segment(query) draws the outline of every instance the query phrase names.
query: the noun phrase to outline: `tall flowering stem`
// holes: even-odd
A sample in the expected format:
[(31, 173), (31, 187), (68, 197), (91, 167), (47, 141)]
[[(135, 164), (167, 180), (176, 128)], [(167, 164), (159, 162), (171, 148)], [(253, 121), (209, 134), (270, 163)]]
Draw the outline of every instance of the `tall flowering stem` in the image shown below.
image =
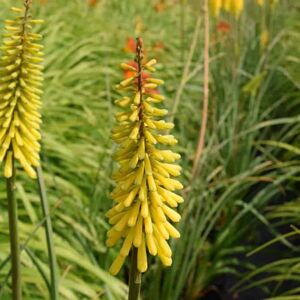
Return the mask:
[(116, 114), (117, 125), (112, 131), (112, 138), (119, 146), (113, 158), (119, 163), (119, 168), (112, 176), (117, 185), (110, 195), (116, 204), (108, 211), (107, 216), (112, 227), (107, 233), (107, 247), (113, 247), (122, 239), (122, 246), (119, 254), (110, 268), (110, 272), (115, 275), (119, 272), (131, 250), (132, 254), (132, 265), (130, 285), (131, 290), (130, 295), (138, 295), (140, 277), (139, 273), (145, 272), (148, 267), (147, 254), (158, 255), (164, 266), (172, 265), (172, 251), (167, 241), (170, 237), (179, 238), (180, 234), (171, 223), (180, 221), (181, 216), (175, 209), (184, 199), (173, 191), (183, 189), (182, 183), (170, 177), (180, 175), (181, 167), (173, 163), (180, 158), (179, 154), (163, 149), (163, 146), (175, 145), (178, 141), (171, 135), (165, 133), (175, 126), (158, 118), (167, 115), (168, 111), (154, 106), (164, 101), (164, 97), (157, 92), (158, 85), (164, 84), (162, 80), (150, 76), (155, 70), (156, 60), (144, 61), (142, 40), (138, 37), (137, 42), (135, 62), (131, 64), (121, 63), (121, 69), (132, 71), (132, 76), (124, 80), (116, 88), (129, 94), (115, 101), (117, 105), (125, 110)]
[(132, 252), (131, 267), (130, 271), (129, 284), (129, 291), (128, 300), (138, 300), (140, 297), (141, 283), (142, 279), (141, 272), (138, 270), (137, 265), (138, 253), (136, 248), (134, 247), (133, 246)]
[(201, 127), (200, 125), (197, 147), (193, 164), (191, 179), (192, 181), (196, 176), (199, 169), (199, 164), (205, 145), (205, 141), (207, 122), (208, 117), (209, 95), (209, 50), (210, 42), (209, 25), (210, 23), (208, 7), (208, 0), (203, 0), (204, 22), (204, 63), (203, 61), (204, 68), (204, 72), (203, 77), (204, 75), (203, 86), (203, 106), (201, 120)]
[(40, 146), (38, 142), (41, 136), (39, 130), (41, 121), (41, 117), (39, 112), (41, 91), (39, 88), (42, 84), (42, 75), (40, 62), (42, 62), (42, 57), (41, 46), (34, 42), (42, 37), (41, 36), (31, 32), (32, 25), (41, 23), (41, 21), (31, 19), (29, 12), (32, 0), (25, 0), (23, 9), (13, 7), (12, 11), (16, 13), (17, 17), (13, 20), (6, 20), (3, 46), (1, 48), (2, 54), (0, 62), (0, 162), (4, 162), (4, 175), (7, 179), (7, 193), (9, 220), (12, 266), (12, 291), (14, 300), (19, 300), (22, 298), (21, 287), (20, 264), (20, 252), (17, 223), (18, 219), (17, 207), (17, 203), (14, 192), (15, 188), (15, 167), (14, 160), (17, 159), (30, 177), (36, 178), (36, 171), (33, 169), (39, 165), (39, 154)]
[[(131, 268), (130, 272), (129, 285), (129, 293), (128, 300), (137, 300), (140, 298), (141, 280), (141, 273), (137, 267), (138, 253), (137, 249), (133, 247), (132, 252)], [(143, 54), (142, 43), (141, 39), (137, 39), (135, 66), (137, 69), (137, 94), (140, 99), (138, 100), (140, 109), (139, 110), (139, 114), (138, 119), (141, 120), (143, 119), (143, 110), (142, 106), (143, 90), (142, 66)], [(141, 137), (143, 134), (143, 128), (141, 128), (140, 131)], [(143, 124), (140, 125), (143, 126)]]
[(15, 198), (15, 171), (13, 159), (12, 155), (12, 176), (7, 179), (7, 193), (8, 209), (9, 223), (10, 239), (10, 243), (12, 266), (12, 300), (22, 300), (21, 280), (21, 276), (20, 249), (19, 244), (18, 225), (17, 223), (18, 219), (17, 202)]

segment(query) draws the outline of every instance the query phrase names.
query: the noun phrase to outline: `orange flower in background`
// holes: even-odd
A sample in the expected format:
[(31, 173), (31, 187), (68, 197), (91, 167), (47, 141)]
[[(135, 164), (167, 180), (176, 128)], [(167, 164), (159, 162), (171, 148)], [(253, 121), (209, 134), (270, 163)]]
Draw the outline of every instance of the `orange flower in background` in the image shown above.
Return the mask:
[(38, 1), (42, 4), (47, 4), (48, 2), (48, 0), (40, 0)]
[(184, 2), (186, 0), (158, 0), (154, 6), (153, 6), (155, 11), (158, 12), (162, 12), (170, 8), (175, 5), (177, 5), (180, 1)]
[[(125, 46), (123, 49), (124, 52), (127, 53), (135, 53), (136, 45), (136, 43), (135, 38), (131, 37), (129, 37), (126, 39)], [(152, 49), (153, 52), (159, 52), (165, 49), (165, 45), (162, 41), (158, 41), (153, 44)]]
[(154, 6), (155, 11), (158, 12), (162, 12), (166, 10), (167, 8), (167, 4), (165, 0), (159, 0)]
[(133, 37), (129, 37), (128, 39), (127, 37), (126, 43), (124, 49), (123, 47), (124, 52), (129, 53), (135, 53), (136, 46), (136, 42), (134, 38)]
[(88, 5), (92, 6), (96, 6), (96, 5), (98, 1), (99, 0), (87, 0)]
[(231, 26), (228, 22), (224, 21), (220, 21), (217, 25), (217, 31), (223, 33), (227, 33), (231, 30)]
[(165, 44), (163, 42), (159, 41), (155, 43), (153, 47), (153, 51), (157, 52), (165, 49)]

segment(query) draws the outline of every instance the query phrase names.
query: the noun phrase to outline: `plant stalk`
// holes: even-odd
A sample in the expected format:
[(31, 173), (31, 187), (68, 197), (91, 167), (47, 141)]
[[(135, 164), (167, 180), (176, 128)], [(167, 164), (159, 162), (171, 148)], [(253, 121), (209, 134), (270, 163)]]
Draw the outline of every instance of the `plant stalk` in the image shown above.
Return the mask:
[[(137, 265), (137, 248), (133, 246), (132, 251), (131, 266), (129, 280), (129, 291), (128, 300), (139, 300), (140, 296), (141, 284), (141, 274), (138, 270)], [(136, 48), (136, 56), (135, 60), (137, 64), (138, 68), (138, 81), (137, 85), (138, 87), (138, 91), (140, 95), (140, 100), (139, 109), (140, 107), (139, 116), (139, 120), (143, 120), (143, 99), (142, 76), (142, 71), (143, 49), (143, 40), (139, 37), (135, 40), (137, 41)], [(141, 136), (143, 136), (143, 128), (141, 125)]]
[(18, 231), (18, 220), (17, 201), (15, 195), (15, 174), (14, 159), (14, 155), (12, 158), (12, 176), (6, 180), (7, 193), (8, 211), (9, 223), (9, 227), (10, 243), (11, 253), (12, 275), (12, 300), (22, 300), (21, 279), (21, 270), (20, 251)]
[(180, 30), (181, 48), (181, 60), (184, 66), (185, 47), (185, 5), (184, 0), (180, 0), (180, 7), (179, 5), (180, 11)]
[(131, 267), (129, 281), (129, 293), (128, 300), (138, 300), (140, 299), (141, 281), (141, 273), (138, 271), (137, 266), (137, 249), (138, 248), (134, 247), (132, 249), (132, 254)]
[(191, 180), (196, 176), (199, 171), (199, 164), (201, 156), (205, 146), (205, 136), (206, 132), (208, 115), (209, 93), (209, 45), (210, 41), (209, 28), (209, 17), (208, 0), (203, 0), (204, 22), (204, 74), (203, 93), (204, 91), (203, 98), (203, 108), (202, 113), (201, 126), (199, 131), (199, 135), (197, 148), (193, 164)]
[(49, 205), (48, 201), (47, 196), (42, 169), (40, 166), (36, 168), (37, 173), (39, 192), (42, 210), (45, 221), (45, 231), (47, 243), (47, 247), (49, 259), (50, 277), (51, 281), (50, 300), (58, 300), (59, 298), (58, 278), (57, 263), (54, 243), (53, 234), (53, 229), (51, 220), (50, 216)]

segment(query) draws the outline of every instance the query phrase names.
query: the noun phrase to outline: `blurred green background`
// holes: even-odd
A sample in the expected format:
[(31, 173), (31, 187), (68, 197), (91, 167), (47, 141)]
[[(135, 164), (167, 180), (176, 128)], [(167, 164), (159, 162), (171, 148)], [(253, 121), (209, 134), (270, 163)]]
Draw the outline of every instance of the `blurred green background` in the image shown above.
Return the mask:
[[(179, 226), (182, 238), (172, 242), (174, 261), (172, 267), (165, 270), (156, 259), (151, 259), (151, 267), (143, 278), (142, 299), (255, 299), (300, 300), (300, 261), (299, 240), (296, 228), (300, 223), (299, 172), (300, 168), (300, 75), (299, 70), (300, 6), (298, 1), (279, 0), (275, 8), (258, 6), (255, 0), (248, 0), (239, 20), (226, 13), (210, 20), (210, 94), (206, 146), (201, 158), (199, 175), (189, 180), (197, 143), (200, 123), (203, 91), (203, 15), (200, 1), (143, 0), (135, 1), (102, 0), (92, 1), (34, 0), (32, 14), (47, 21), (38, 30), (44, 35), (45, 55), (45, 78), (43, 102), (43, 143), (42, 158), (55, 235), (55, 243), (60, 273), (60, 297), (67, 300), (102, 299), (127, 299), (128, 267), (116, 278), (109, 275), (107, 270), (119, 250), (105, 247), (105, 235), (109, 226), (104, 214), (112, 205), (109, 194), (114, 184), (110, 178), (114, 164), (111, 157), (115, 147), (110, 139), (110, 131), (114, 123), (114, 100), (119, 96), (113, 86), (125, 76), (117, 65), (133, 59), (132, 41), (139, 33), (144, 40), (148, 58), (156, 57), (159, 62), (158, 77), (166, 81), (160, 92), (167, 96), (166, 105), (175, 124), (174, 135), (180, 140), (175, 149), (182, 157), (185, 202), (180, 209), (183, 217)], [(22, 258), (23, 293), (25, 300), (49, 299), (47, 286), (49, 274), (46, 245), (36, 182), (29, 181), (21, 169), (17, 176), (17, 193), (20, 209), (20, 238), (23, 245)], [(10, 299), (9, 246), (5, 181), (1, 176), (0, 190), (0, 300)], [(12, 15), (9, 9), (11, 5), (21, 5), (22, 1), (5, 0), (0, 3), (1, 32), (4, 20)], [(266, 241), (273, 241), (270, 246), (259, 249)], [(255, 248), (259, 253), (248, 256)]]

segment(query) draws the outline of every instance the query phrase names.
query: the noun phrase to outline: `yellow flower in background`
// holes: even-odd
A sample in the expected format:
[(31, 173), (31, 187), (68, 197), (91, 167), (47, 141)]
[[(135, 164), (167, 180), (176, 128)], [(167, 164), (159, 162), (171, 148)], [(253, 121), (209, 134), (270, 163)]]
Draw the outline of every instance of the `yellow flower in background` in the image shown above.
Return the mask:
[(231, 0), (230, 11), (237, 19), (239, 17), (244, 8), (244, 0)]
[[(210, 0), (210, 10), (211, 14), (215, 17), (218, 17), (222, 9), (227, 12), (231, 13), (233, 15), (237, 18), (239, 17), (244, 8), (244, 0)], [(263, 1), (261, 0), (256, 0), (259, 1)]]
[(157, 92), (157, 86), (163, 84), (162, 80), (150, 76), (148, 72), (152, 73), (157, 60), (143, 61), (142, 40), (137, 38), (136, 57), (135, 62), (121, 64), (122, 69), (132, 71), (132, 76), (122, 81), (116, 88), (128, 92), (128, 96), (124, 96), (114, 102), (124, 110), (116, 114), (117, 125), (112, 131), (112, 138), (119, 146), (113, 158), (119, 163), (119, 170), (112, 175), (117, 185), (110, 195), (116, 204), (108, 211), (107, 216), (112, 227), (107, 233), (107, 246), (112, 247), (121, 239), (123, 242), (120, 252), (110, 268), (111, 274), (117, 275), (130, 251), (134, 246), (137, 250), (137, 267), (140, 272), (144, 272), (148, 269), (147, 254), (158, 255), (164, 266), (170, 266), (172, 262), (172, 251), (167, 241), (170, 237), (179, 238), (180, 234), (171, 223), (179, 221), (181, 217), (175, 209), (184, 199), (174, 192), (183, 188), (179, 181), (172, 178), (180, 175), (181, 167), (173, 163), (181, 157), (170, 150), (166, 150), (162, 147), (176, 145), (177, 139), (166, 133), (175, 126), (171, 123), (159, 119), (167, 114), (167, 110), (156, 106), (164, 102), (164, 97)]
[(29, 5), (23, 9), (17, 8), (11, 8), (17, 15), (14, 20), (6, 20), (3, 46), (1, 47), (2, 53), (0, 64), (0, 157), (0, 161), (4, 163), (4, 176), (9, 179), (12, 175), (13, 163), (13, 159), (16, 158), (30, 177), (35, 178), (36, 173), (33, 167), (39, 166), (39, 157), (40, 145), (38, 141), (41, 139), (40, 130), (41, 116), (39, 112), (41, 104), (40, 100), (42, 81), (43, 81), (41, 64), (43, 55), (42, 46), (35, 42), (41, 39), (41, 35), (32, 32), (32, 25), (41, 23), (41, 20), (33, 20), (28, 14)]
[(210, 0), (210, 10), (212, 15), (216, 17), (219, 16), (222, 6), (222, 0)]
[(277, 5), (278, 1), (279, 0), (270, 0), (270, 5), (272, 9)]
[(262, 49), (266, 48), (269, 42), (269, 34), (268, 30), (265, 30), (261, 33), (260, 38), (260, 45)]
[[(269, 5), (270, 3), (270, 8), (273, 9), (278, 2), (278, 0), (268, 0)], [(266, 5), (266, 1), (264, 0), (256, 0), (257, 5), (262, 6)]]
[(229, 12), (231, 7), (231, 1), (233, 0), (223, 0), (222, 5), (222, 7), (225, 11)]

